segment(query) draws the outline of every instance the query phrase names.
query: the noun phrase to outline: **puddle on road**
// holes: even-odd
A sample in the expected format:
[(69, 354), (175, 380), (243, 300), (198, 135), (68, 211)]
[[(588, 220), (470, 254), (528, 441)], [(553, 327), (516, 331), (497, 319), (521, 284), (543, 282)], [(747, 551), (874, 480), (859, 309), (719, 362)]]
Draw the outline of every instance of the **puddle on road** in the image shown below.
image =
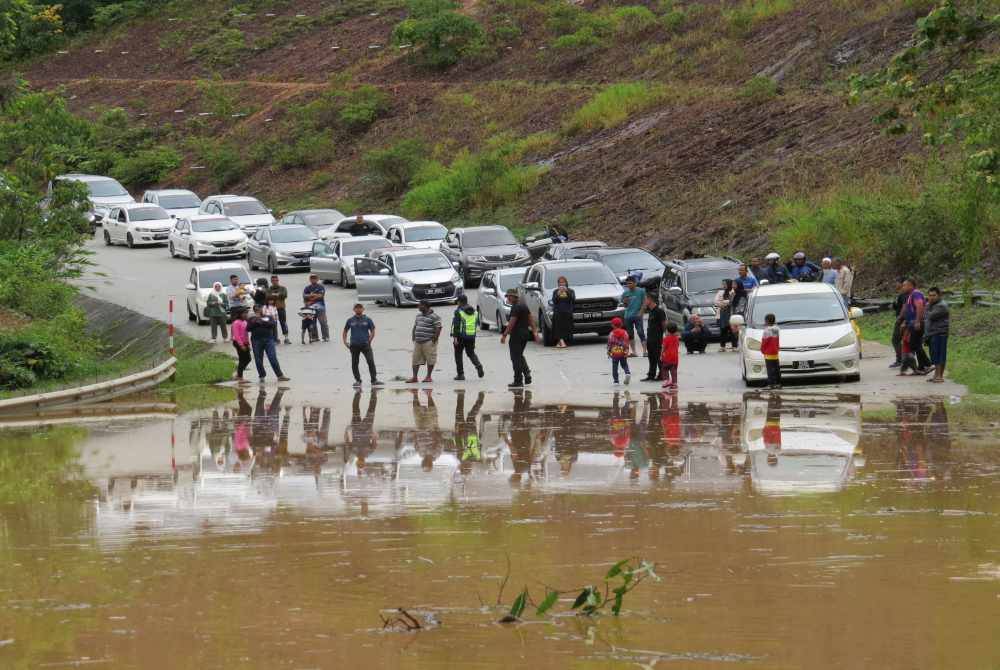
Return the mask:
[[(251, 390), (230, 405), (182, 416), (0, 431), (0, 667), (25, 668), (89, 665), (120, 668), (506, 667), (516, 663), (539, 668), (674, 667), (991, 667), (1000, 661), (994, 623), (1000, 600), (1000, 437), (993, 423), (961, 424), (946, 401), (904, 401), (872, 411), (850, 396), (751, 394), (733, 405), (702, 404), (659, 394), (618, 395), (607, 406), (539, 405), (529, 394), (367, 392), (312, 405), (272, 390)], [(540, 598), (545, 583), (567, 589), (598, 582), (611, 564), (628, 556), (655, 560), (662, 582), (646, 582), (627, 597), (621, 617), (586, 618), (559, 614), (501, 627), (494, 607), (509, 555), (512, 572), (503, 597), (508, 606), (525, 584)], [(414, 633), (383, 632), (380, 614), (403, 606), (428, 626)]]

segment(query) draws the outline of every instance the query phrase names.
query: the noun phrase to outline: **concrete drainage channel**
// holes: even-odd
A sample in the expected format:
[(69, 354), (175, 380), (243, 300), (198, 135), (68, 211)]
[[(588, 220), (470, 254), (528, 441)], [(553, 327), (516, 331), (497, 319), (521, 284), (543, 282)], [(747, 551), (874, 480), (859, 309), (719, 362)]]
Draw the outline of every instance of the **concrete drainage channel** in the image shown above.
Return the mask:
[[(166, 324), (123, 307), (91, 297), (80, 295), (76, 300), (86, 316), (88, 333), (102, 340), (109, 347), (109, 360), (125, 354), (156, 362), (167, 351), (168, 341)], [(176, 358), (170, 357), (148, 369), (117, 378), (76, 387), (0, 400), (0, 416), (34, 414), (45, 411), (57, 411), (81, 408), (151, 389), (170, 379), (176, 372)]]

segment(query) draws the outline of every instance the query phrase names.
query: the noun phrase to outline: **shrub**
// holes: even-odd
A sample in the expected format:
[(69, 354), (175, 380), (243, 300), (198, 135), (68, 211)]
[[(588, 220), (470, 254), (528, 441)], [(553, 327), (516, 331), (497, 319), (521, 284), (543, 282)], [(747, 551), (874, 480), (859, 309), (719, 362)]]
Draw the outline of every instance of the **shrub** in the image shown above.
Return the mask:
[(618, 8), (611, 12), (611, 19), (615, 26), (615, 32), (622, 36), (633, 37), (648, 31), (656, 25), (657, 17), (647, 7), (640, 5), (631, 5)]
[(5, 278), (0, 284), (0, 304), (23, 314), (36, 318), (49, 318), (62, 314), (69, 308), (75, 292), (74, 288), (57, 280), (58, 273), (54, 271), (58, 263), (52, 252), (44, 246), (44, 241), (18, 243), (5, 243), (0, 246), (0, 276)]
[(94, 11), (91, 19), (95, 28), (99, 30), (106, 30), (116, 25), (124, 22), (144, 12), (148, 7), (143, 0), (131, 0), (131, 1), (108, 4), (103, 6), (97, 7)]
[(587, 26), (573, 33), (559, 37), (553, 43), (553, 48), (558, 50), (571, 51), (583, 51), (605, 46), (607, 45), (606, 40), (599, 37), (592, 27)]
[(389, 196), (398, 196), (408, 189), (427, 159), (429, 152), (425, 144), (419, 140), (413, 139), (401, 140), (386, 148), (368, 152), (364, 158), (371, 180), (379, 191)]
[(642, 82), (630, 82), (610, 85), (574, 113), (564, 127), (564, 132), (569, 135), (614, 127), (623, 123), (631, 116), (659, 102), (665, 95), (665, 90), (662, 86), (652, 85)]
[(744, 0), (734, 8), (724, 11), (723, 16), (734, 32), (740, 35), (744, 35), (750, 32), (760, 22), (791, 11), (794, 7), (794, 0)]
[(206, 140), (200, 147), (201, 158), (213, 180), (217, 189), (221, 190), (244, 177), (251, 166), (245, 155), (244, 150), (232, 143), (223, 141), (214, 142)]
[(758, 75), (745, 82), (739, 92), (740, 97), (748, 100), (753, 103), (762, 104), (774, 98), (778, 95), (778, 84), (771, 77)]
[(410, 17), (398, 24), (393, 31), (393, 44), (411, 44), (414, 48), (413, 54), (424, 67), (444, 69), (457, 63), (465, 58), (482, 53), (485, 48), (485, 34), (482, 28), (474, 19), (454, 11), (460, 5), (452, 0), (410, 0)]
[(181, 156), (177, 151), (169, 147), (156, 147), (140, 151), (133, 155), (125, 157), (118, 161), (112, 171), (115, 176), (125, 185), (140, 186), (152, 184), (162, 181), (167, 175), (181, 165)]
[(56, 380), (64, 378), (77, 371), (96, 354), (96, 344), (84, 334), (85, 318), (79, 310), (70, 308), (48, 320), (37, 321), (28, 326), (15, 331), (0, 332), (0, 387), (9, 390), (28, 387), (41, 380)]
[(204, 62), (212, 68), (234, 66), (249, 49), (243, 32), (235, 28), (223, 28), (192, 46), (190, 52), (193, 57)]
[(269, 164), (280, 169), (286, 169), (312, 166), (327, 162), (334, 157), (335, 149), (334, 140), (330, 134), (316, 131), (309, 131), (297, 137), (292, 137), (290, 141), (284, 142), (278, 141), (271, 147)]
[(388, 112), (388, 96), (376, 87), (369, 85), (364, 85), (347, 94), (343, 105), (338, 114), (339, 121), (348, 131), (357, 132), (367, 129), (376, 119)]

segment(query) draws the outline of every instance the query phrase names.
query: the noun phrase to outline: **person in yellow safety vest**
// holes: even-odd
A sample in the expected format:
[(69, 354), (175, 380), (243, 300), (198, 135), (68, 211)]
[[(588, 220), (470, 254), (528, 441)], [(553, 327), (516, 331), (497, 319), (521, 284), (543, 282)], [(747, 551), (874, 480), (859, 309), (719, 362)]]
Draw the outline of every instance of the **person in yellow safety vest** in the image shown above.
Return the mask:
[(478, 312), (468, 304), (468, 298), (462, 294), (458, 299), (458, 306), (454, 314), (452, 325), (452, 332), (457, 375), (454, 379), (458, 381), (464, 381), (463, 353), (467, 355), (481, 379), (484, 375), (484, 369), (475, 351), (476, 338), (480, 325)]
[(456, 394), (456, 402), (454, 436), (454, 444), (463, 464), (480, 461), (482, 456), (481, 451), (481, 443), (478, 433), (478, 416), (485, 399), (485, 392), (479, 392), (473, 406), (467, 416), (464, 411), (465, 401), (465, 389), (457, 389)]

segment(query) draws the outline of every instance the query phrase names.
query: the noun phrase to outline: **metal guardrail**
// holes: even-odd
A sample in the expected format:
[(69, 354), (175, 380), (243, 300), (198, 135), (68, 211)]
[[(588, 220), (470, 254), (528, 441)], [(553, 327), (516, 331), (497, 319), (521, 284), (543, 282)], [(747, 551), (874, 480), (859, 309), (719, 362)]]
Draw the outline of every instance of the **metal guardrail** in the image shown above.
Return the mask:
[(0, 414), (22, 414), (40, 411), (93, 404), (156, 387), (173, 376), (176, 370), (176, 358), (171, 358), (149, 370), (106, 381), (73, 388), (0, 400)]

